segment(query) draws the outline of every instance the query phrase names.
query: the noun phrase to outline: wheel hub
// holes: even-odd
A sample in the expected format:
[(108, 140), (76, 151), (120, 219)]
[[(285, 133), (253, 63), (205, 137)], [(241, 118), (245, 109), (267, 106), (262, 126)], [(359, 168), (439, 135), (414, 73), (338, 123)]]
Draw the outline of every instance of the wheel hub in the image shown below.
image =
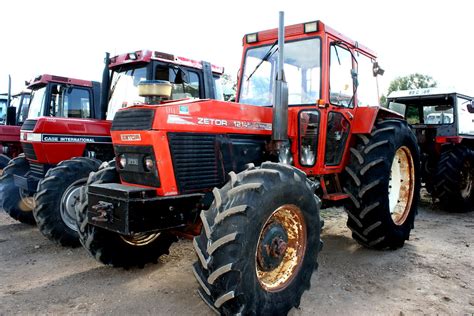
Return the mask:
[(262, 233), (262, 237), (258, 251), (257, 256), (258, 264), (262, 271), (270, 271), (276, 268), (282, 261), (287, 249), (288, 245), (288, 236), (285, 230), (281, 224), (274, 222), (267, 226), (265, 230)]
[(414, 194), (415, 186), (415, 177), (414, 164), (411, 152), (407, 147), (403, 146), (396, 151), (392, 164), (389, 182), (389, 206), (392, 219), (396, 225), (402, 225), (405, 221), (410, 211)]
[(257, 279), (262, 287), (268, 291), (273, 292), (278, 292), (285, 288), (293, 279), (298, 272), (302, 264), (306, 249), (307, 236), (305, 220), (302, 212), (297, 206), (288, 204), (280, 207), (272, 213), (263, 226), (260, 232), (255, 255), (255, 266)]
[(62, 196), (60, 206), (60, 213), (63, 223), (69, 228), (74, 231), (77, 231), (76, 220), (76, 209), (79, 205), (80, 197), (80, 190), (82, 185), (85, 184), (85, 180), (79, 180), (70, 185), (66, 190)]
[(474, 173), (473, 169), (470, 164), (469, 161), (465, 161), (461, 173), (461, 195), (463, 199), (468, 199), (472, 193), (472, 189), (474, 180)]
[(134, 246), (145, 246), (149, 244), (155, 240), (160, 236), (160, 233), (135, 233), (129, 236), (121, 235), (120, 234), (121, 239), (128, 244)]
[(21, 197), (20, 209), (25, 212), (34, 210), (35, 205), (35, 201), (33, 196), (30, 196), (26, 190), (20, 188), (19, 191), (20, 199)]

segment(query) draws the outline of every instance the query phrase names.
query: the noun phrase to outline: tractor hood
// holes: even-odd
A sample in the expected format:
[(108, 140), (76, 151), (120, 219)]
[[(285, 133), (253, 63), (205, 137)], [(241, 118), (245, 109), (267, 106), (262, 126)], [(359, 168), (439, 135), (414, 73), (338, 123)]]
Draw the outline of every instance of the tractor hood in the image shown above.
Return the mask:
[(194, 101), (185, 100), (166, 103), (159, 105), (149, 105), (135, 106), (118, 111), (114, 119), (112, 126), (112, 132), (138, 130), (147, 130), (181, 132), (208, 133), (229, 133), (270, 135), (272, 128), (272, 108), (247, 105), (230, 102), (219, 101), (215, 100), (196, 100)]

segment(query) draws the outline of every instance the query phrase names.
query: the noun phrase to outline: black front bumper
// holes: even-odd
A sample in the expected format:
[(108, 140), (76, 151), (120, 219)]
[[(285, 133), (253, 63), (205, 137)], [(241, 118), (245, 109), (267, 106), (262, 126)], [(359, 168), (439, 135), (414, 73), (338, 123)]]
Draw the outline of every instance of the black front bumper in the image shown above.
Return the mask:
[(130, 235), (134, 233), (155, 232), (183, 226), (194, 221), (198, 213), (202, 209), (201, 202), (204, 194), (191, 194), (175, 196), (157, 196), (155, 190), (113, 183), (106, 184), (93, 184), (89, 186), (88, 199), (87, 219), (89, 224), (96, 226), (125, 235)]
[(22, 189), (26, 192), (27, 192), (31, 195), (32, 195), (37, 192), (37, 187), (39, 182), (42, 178), (37, 177), (27, 173), (27, 174), (23, 176), (15, 174), (14, 175), (14, 183), (18, 188)]

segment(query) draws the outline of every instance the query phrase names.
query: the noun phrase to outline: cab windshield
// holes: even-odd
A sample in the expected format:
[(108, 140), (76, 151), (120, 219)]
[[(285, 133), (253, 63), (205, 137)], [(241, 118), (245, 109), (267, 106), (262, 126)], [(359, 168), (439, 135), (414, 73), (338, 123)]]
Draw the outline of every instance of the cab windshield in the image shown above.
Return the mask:
[(138, 91), (138, 86), (139, 82), (146, 80), (147, 71), (146, 67), (138, 68), (119, 72), (115, 72), (112, 79), (111, 86), (109, 103), (107, 115), (107, 120), (112, 120), (116, 112), (121, 108), (144, 103), (144, 98), (139, 96)]
[[(296, 105), (315, 104), (320, 97), (321, 67), (320, 59), (321, 57), (321, 42), (319, 38), (313, 38), (285, 43), (285, 52), (284, 69), (286, 80), (288, 84), (289, 100), (289, 105)], [(273, 83), (277, 69), (278, 54), (276, 45), (267, 45), (254, 48), (248, 49), (246, 53), (244, 70), (240, 89), (239, 102), (259, 106), (268, 106), (272, 105), (272, 97)]]
[(30, 105), (28, 113), (28, 118), (31, 119), (37, 118), (43, 115), (44, 111), (45, 103), (45, 98), (46, 94), (47, 86), (38, 89), (32, 92), (31, 97)]

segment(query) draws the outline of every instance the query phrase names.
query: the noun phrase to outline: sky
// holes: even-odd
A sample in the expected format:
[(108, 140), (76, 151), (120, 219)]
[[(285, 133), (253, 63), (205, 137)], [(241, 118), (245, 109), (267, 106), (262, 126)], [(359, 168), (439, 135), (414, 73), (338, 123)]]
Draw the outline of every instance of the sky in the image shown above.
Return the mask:
[(385, 1), (304, 1), (258, 0), (220, 1), (202, 0), (156, 1), (89, 0), (73, 1), (41, 0), (17, 0), (13, 1), (0, 1), (0, 36), (2, 45), (0, 51), (0, 93), (7, 91), (8, 73), (12, 76), (13, 92), (20, 91), (24, 86), (24, 81), (44, 73), (100, 81), (102, 72), (104, 53), (108, 50), (112, 55), (144, 49), (156, 50), (194, 59), (208, 61), (225, 68), (227, 72), (235, 78), (240, 65), (242, 49), (242, 38), (245, 34), (278, 27), (278, 11), (285, 11), (285, 25), (319, 20), (376, 52), (379, 63), (386, 71), (379, 84), (381, 92), (385, 92), (391, 79), (417, 72), (432, 76), (440, 86), (454, 88), (463, 93), (474, 96), (474, 20), (470, 1), (462, 0), (440, 1), (411, 0)]

